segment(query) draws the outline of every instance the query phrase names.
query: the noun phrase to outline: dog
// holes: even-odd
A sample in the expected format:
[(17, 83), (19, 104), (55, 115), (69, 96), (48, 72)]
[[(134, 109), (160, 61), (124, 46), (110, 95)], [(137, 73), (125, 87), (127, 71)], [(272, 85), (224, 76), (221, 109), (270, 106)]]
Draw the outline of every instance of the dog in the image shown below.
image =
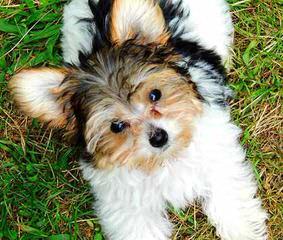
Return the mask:
[(184, 208), (196, 200), (200, 202), (209, 220), (216, 228), (217, 235), (226, 240), (260, 240), (267, 239), (266, 221), (267, 215), (261, 206), (261, 201), (255, 196), (257, 187), (250, 164), (245, 159), (245, 152), (239, 143), (240, 129), (231, 122), (230, 111), (227, 101), (232, 92), (226, 84), (226, 70), (231, 58), (231, 46), (233, 42), (233, 27), (228, 7), (224, 0), (74, 0), (65, 7), (64, 12), (62, 45), (65, 67), (59, 68), (50, 68), (46, 67), (22, 70), (13, 77), (9, 84), (12, 93), (20, 109), (28, 115), (48, 124), (52, 127), (63, 128), (69, 137), (74, 137), (82, 149), (80, 164), (85, 179), (89, 181), (95, 197), (94, 207), (99, 218), (106, 238), (112, 240), (168, 240), (172, 234), (173, 227), (168, 218), (166, 211), (168, 204), (176, 208)]

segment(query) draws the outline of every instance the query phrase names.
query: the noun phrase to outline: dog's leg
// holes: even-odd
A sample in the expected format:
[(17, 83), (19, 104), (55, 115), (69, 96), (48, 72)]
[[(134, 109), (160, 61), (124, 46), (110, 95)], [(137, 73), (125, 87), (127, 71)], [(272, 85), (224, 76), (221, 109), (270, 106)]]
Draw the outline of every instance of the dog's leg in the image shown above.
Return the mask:
[(130, 171), (121, 167), (111, 170), (95, 170), (91, 165), (81, 162), (84, 178), (89, 181), (92, 187), (96, 201), (94, 206), (96, 214), (99, 218), (105, 236), (110, 240), (168, 240), (171, 234), (171, 225), (166, 215), (166, 210), (165, 201), (162, 199), (160, 191), (154, 182), (151, 181), (151, 177), (135, 170)]
[(63, 55), (65, 63), (71, 63), (79, 66), (79, 61), (78, 57), (79, 51), (81, 51), (86, 54), (91, 52), (92, 48), (92, 43), (93, 35), (95, 31), (95, 26), (93, 22), (93, 15), (91, 11), (87, 0), (73, 0), (67, 5), (66, 5), (64, 9), (62, 33), (63, 34), (61, 42), (62, 42)]
[(217, 232), (221, 237), (222, 239), (229, 240), (262, 240), (267, 239), (265, 224), (266, 215), (261, 206), (260, 200), (255, 197), (256, 185), (252, 175), (250, 166), (243, 163), (228, 166), (226, 167), (231, 168), (227, 170), (219, 166), (215, 166), (214, 172), (211, 172), (210, 190), (204, 202), (204, 209), (212, 223), (216, 226)]
[(194, 145), (196, 149), (196, 157), (202, 165), (202, 176), (200, 180), (203, 180), (205, 190), (202, 194), (203, 202), (203, 207), (210, 220), (216, 228), (218, 233), (222, 239), (229, 240), (262, 240), (267, 239), (265, 221), (267, 216), (261, 206), (261, 201), (256, 196), (257, 185), (250, 164), (245, 161), (245, 154), (238, 141), (240, 130), (230, 122), (229, 111), (218, 108), (209, 107), (205, 110), (202, 119), (199, 120), (196, 132)]

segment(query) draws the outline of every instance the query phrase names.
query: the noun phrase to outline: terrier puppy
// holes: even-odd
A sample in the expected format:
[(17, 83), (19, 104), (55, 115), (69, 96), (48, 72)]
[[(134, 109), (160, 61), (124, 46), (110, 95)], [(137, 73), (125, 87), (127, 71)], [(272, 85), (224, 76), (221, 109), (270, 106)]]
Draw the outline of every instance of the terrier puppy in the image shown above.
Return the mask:
[(167, 204), (182, 209), (195, 200), (200, 201), (204, 211), (222, 239), (231, 240), (267, 240), (265, 221), (267, 217), (259, 199), (255, 197), (257, 187), (250, 164), (245, 161), (245, 153), (239, 143), (240, 129), (231, 122), (230, 111), (227, 100), (231, 92), (225, 84), (224, 64), (229, 60), (233, 31), (230, 15), (226, 3), (221, 0), (74, 0), (65, 7), (63, 33), (63, 54), (67, 67), (59, 68), (39, 68), (24, 70), (15, 75), (10, 84), (13, 95), (20, 108), (28, 115), (47, 123), (51, 126), (65, 128), (67, 133), (78, 138), (78, 143), (84, 148), (80, 164), (84, 178), (89, 181), (95, 196), (95, 208), (106, 238), (112, 240), (164, 240), (170, 238), (173, 226), (168, 220), (166, 209)]

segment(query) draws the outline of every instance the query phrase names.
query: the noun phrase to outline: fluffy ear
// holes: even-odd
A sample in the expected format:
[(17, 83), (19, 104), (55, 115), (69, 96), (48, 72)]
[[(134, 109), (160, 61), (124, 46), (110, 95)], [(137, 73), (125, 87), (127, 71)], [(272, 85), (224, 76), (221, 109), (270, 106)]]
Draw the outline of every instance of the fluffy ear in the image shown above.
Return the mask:
[(9, 83), (9, 87), (16, 102), (22, 111), (26, 114), (34, 118), (38, 118), (41, 122), (47, 122), (51, 125), (57, 127), (61, 127), (66, 125), (67, 117), (67, 113), (64, 112), (63, 105), (57, 101), (58, 95), (58, 90), (61, 83), (67, 74), (67, 70), (58, 68), (59, 69), (51, 68), (39, 68), (33, 69), (23, 70), (14, 76)]
[(114, 0), (111, 12), (110, 27), (111, 38), (113, 42), (122, 43), (129, 39), (136, 38), (139, 43), (154, 43), (152, 42), (163, 44), (168, 41), (169, 35), (166, 26), (164, 17), (161, 9), (157, 2), (153, 0)]

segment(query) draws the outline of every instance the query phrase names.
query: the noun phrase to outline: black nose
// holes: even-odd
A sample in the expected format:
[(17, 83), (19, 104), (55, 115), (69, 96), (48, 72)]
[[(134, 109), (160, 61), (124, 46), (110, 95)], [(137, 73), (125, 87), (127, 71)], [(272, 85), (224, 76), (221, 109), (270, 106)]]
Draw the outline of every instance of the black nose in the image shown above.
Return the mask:
[(149, 140), (150, 144), (154, 147), (159, 148), (165, 145), (168, 141), (168, 135), (166, 131), (160, 128), (156, 128), (158, 129), (154, 129), (151, 135)]

